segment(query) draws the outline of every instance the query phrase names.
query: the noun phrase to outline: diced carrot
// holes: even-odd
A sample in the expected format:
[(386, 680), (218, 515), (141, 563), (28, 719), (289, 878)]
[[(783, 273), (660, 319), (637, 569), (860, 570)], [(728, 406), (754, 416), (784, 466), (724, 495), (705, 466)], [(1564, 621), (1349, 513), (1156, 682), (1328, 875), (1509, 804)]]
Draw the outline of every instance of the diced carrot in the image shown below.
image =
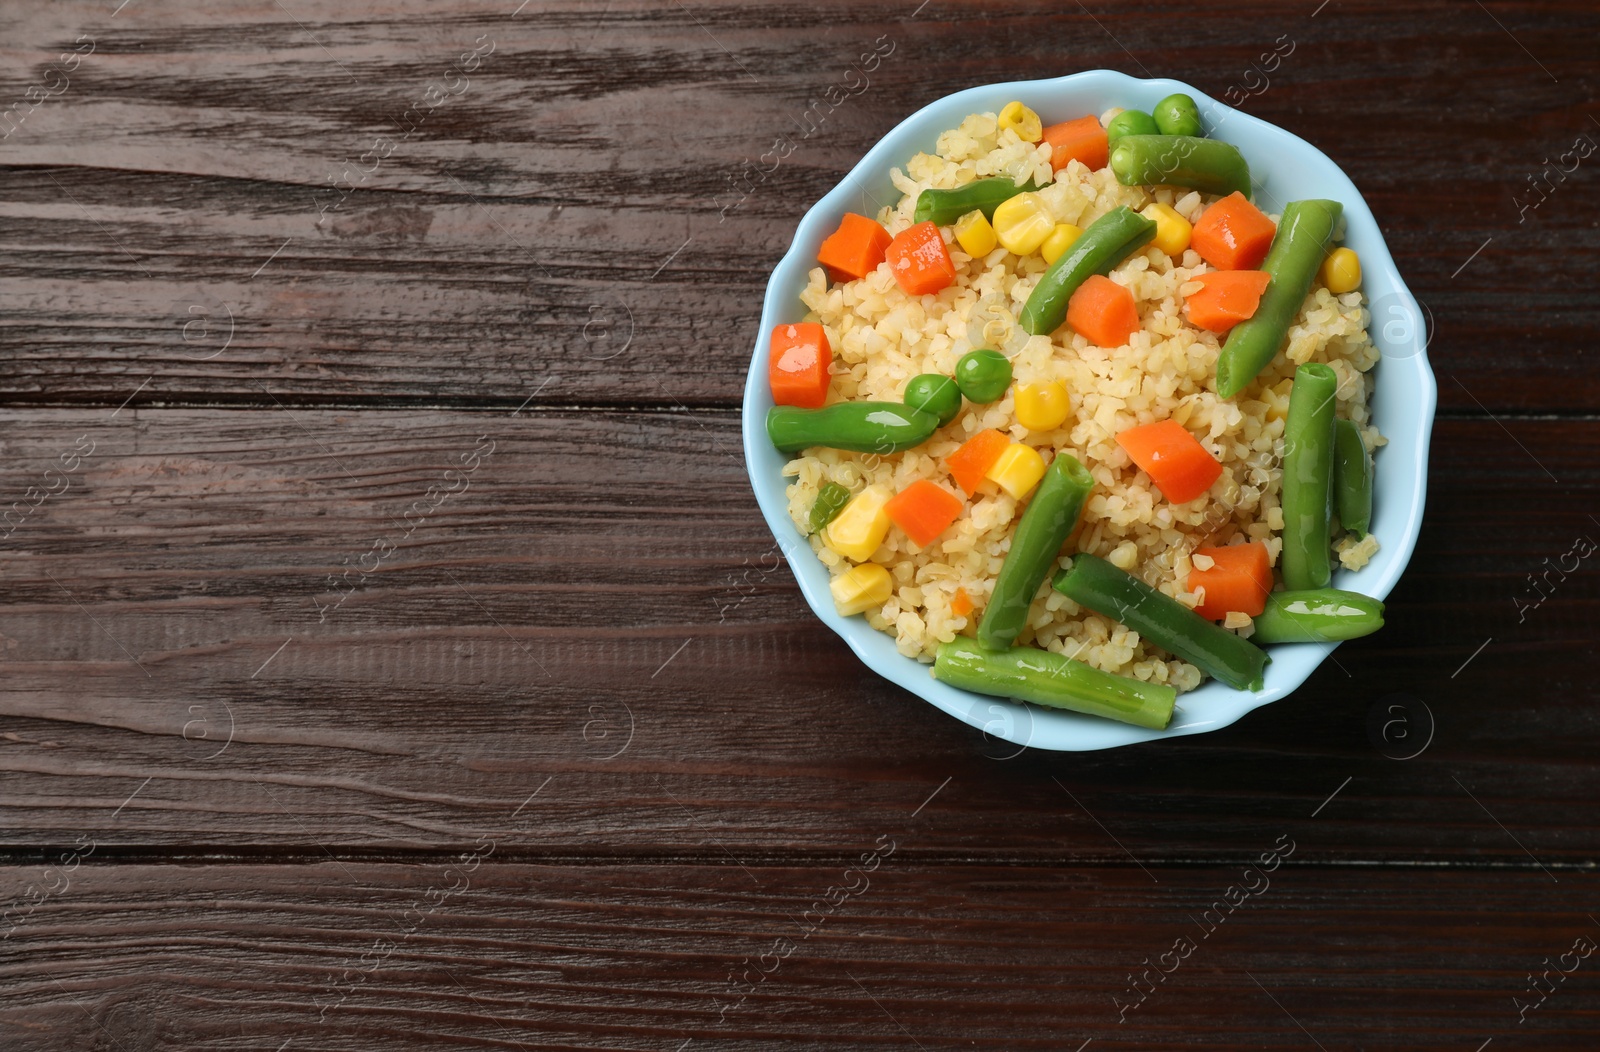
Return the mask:
[(956, 279), (956, 269), (937, 225), (930, 220), (915, 225), (895, 236), (886, 250), (886, 256), (896, 281), (909, 296), (935, 293), (951, 285)]
[(962, 501), (932, 481), (924, 479), (914, 482), (888, 501), (884, 509), (891, 520), (897, 525), (920, 547), (927, 547), (959, 517), (963, 507)]
[(1212, 620), (1221, 620), (1230, 612), (1241, 612), (1253, 617), (1259, 616), (1264, 609), (1273, 585), (1273, 578), (1268, 551), (1264, 542), (1256, 541), (1223, 547), (1197, 549), (1192, 555), (1210, 557), (1213, 563), (1211, 570), (1193, 569), (1187, 578), (1186, 589), (1192, 592), (1204, 586), (1204, 599), (1195, 609), (1202, 617)]
[(1129, 290), (1104, 276), (1092, 275), (1073, 293), (1068, 303), (1067, 322), (1072, 329), (1100, 347), (1113, 348), (1127, 344), (1133, 334), (1140, 330), (1140, 322), (1134, 298)]
[(951, 614), (958, 617), (967, 617), (975, 608), (971, 598), (964, 588), (958, 587), (953, 596), (950, 605)]
[(886, 251), (892, 239), (886, 230), (876, 221), (856, 213), (846, 213), (838, 229), (823, 241), (817, 256), (818, 262), (824, 266), (834, 281), (844, 281), (861, 278), (875, 270), (886, 258)]
[(1108, 135), (1096, 116), (1086, 116), (1078, 119), (1053, 125), (1043, 129), (1042, 140), (1052, 146), (1051, 167), (1057, 172), (1075, 158), (1092, 170), (1107, 167), (1109, 156)]
[(1266, 256), (1276, 232), (1275, 224), (1240, 193), (1236, 191), (1207, 208), (1192, 229), (1190, 245), (1206, 262), (1219, 270), (1253, 270), (1259, 267)]
[(772, 332), (769, 356), (769, 382), (775, 405), (787, 405), (808, 408), (820, 408), (825, 404), (829, 388), (832, 353), (824, 328), (818, 323), (779, 324)]
[(945, 460), (945, 466), (966, 495), (970, 498), (984, 481), (986, 474), (1010, 444), (1011, 440), (1006, 434), (994, 429), (985, 429), (968, 440)]
[(1262, 296), (1271, 280), (1266, 272), (1258, 270), (1210, 271), (1191, 279), (1202, 284), (1202, 289), (1185, 297), (1188, 319), (1192, 324), (1218, 334), (1225, 334), (1235, 325), (1252, 317), (1258, 308)]
[(1170, 419), (1128, 429), (1118, 434), (1116, 440), (1138, 467), (1148, 474), (1167, 499), (1173, 503), (1184, 503), (1204, 494), (1222, 473), (1222, 466), (1183, 426)]

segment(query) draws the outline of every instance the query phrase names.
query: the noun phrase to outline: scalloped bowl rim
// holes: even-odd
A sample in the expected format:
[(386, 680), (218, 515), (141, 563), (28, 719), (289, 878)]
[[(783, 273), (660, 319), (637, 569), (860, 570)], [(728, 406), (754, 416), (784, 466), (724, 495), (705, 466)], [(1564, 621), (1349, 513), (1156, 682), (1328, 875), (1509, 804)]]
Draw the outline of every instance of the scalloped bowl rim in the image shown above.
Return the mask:
[(995, 111), (1014, 98), (1047, 115), (1098, 113), (1113, 105), (1148, 109), (1161, 97), (1180, 90), (1195, 97), (1212, 128), (1227, 122), (1221, 137), (1240, 146), (1251, 166), (1256, 195), (1277, 213), (1286, 199), (1274, 189), (1296, 186), (1296, 197), (1328, 197), (1344, 204), (1346, 244), (1359, 252), (1372, 320), (1368, 330), (1382, 353), (1372, 401), (1373, 417), (1389, 442), (1376, 456), (1373, 532), (1383, 547), (1359, 574), (1337, 568), (1333, 584), (1384, 599), (1399, 579), (1415, 546), (1423, 517), (1429, 445), (1437, 387), (1426, 356), (1426, 330), (1419, 307), (1402, 280), (1368, 206), (1344, 172), (1316, 147), (1287, 131), (1218, 102), (1192, 86), (1171, 79), (1141, 79), (1102, 69), (1051, 79), (1000, 83), (965, 89), (926, 105), (887, 133), (838, 184), (807, 211), (769, 281), (744, 396), (742, 435), (747, 469), (762, 512), (810, 607), (873, 671), (975, 728), (1020, 746), (1063, 751), (1087, 751), (1216, 730), (1297, 689), (1335, 647), (1318, 644), (1275, 644), (1262, 691), (1237, 691), (1213, 680), (1180, 697), (1172, 722), (1162, 731), (970, 693), (933, 680), (928, 665), (898, 653), (893, 638), (870, 627), (862, 617), (841, 617), (834, 609), (827, 572), (789, 516), (781, 466), (787, 459), (765, 437), (764, 418), (772, 400), (766, 386), (768, 335), (775, 325), (798, 318), (799, 297), (820, 244), (846, 210), (873, 214), (879, 201), (899, 199), (888, 180), (889, 167), (904, 165), (913, 153), (932, 149), (938, 134), (974, 112)]

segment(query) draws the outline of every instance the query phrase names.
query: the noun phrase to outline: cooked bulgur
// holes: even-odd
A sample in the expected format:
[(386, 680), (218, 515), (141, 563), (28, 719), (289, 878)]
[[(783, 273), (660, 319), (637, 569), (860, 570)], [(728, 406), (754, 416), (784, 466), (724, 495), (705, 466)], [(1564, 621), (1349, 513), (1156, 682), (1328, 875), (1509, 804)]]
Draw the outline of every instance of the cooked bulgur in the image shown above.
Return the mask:
[[(819, 487), (830, 480), (854, 490), (878, 482), (898, 491), (918, 479), (945, 479), (942, 459), (983, 428), (995, 428), (1049, 453), (1070, 452), (1087, 466), (1098, 483), (1065, 550), (1097, 554), (1192, 607), (1198, 597), (1183, 590), (1194, 548), (1239, 540), (1264, 540), (1275, 564), (1283, 521), (1278, 495), (1287, 395), (1295, 367), (1310, 360), (1329, 363), (1339, 377), (1337, 414), (1360, 424), (1369, 451), (1385, 441), (1369, 423), (1370, 370), (1378, 359), (1360, 291), (1337, 296), (1315, 285), (1282, 353), (1234, 400), (1221, 399), (1213, 389), (1220, 338), (1186, 322), (1180, 308), (1194, 277), (1211, 269), (1191, 248), (1179, 260), (1147, 245), (1109, 273), (1138, 303), (1142, 327), (1127, 347), (1104, 350), (1064, 327), (1053, 336), (1027, 336), (1014, 320), (1046, 265), (1037, 254), (1020, 257), (1000, 248), (976, 260), (949, 244), (959, 275), (955, 284), (934, 296), (908, 297), (885, 268), (830, 288), (822, 267), (813, 270), (802, 300), (837, 352), (830, 400), (900, 400), (909, 379), (924, 372), (950, 374), (960, 356), (976, 347), (996, 347), (1011, 358), (1016, 383), (1060, 382), (1069, 393), (1071, 413), (1055, 432), (1030, 432), (1016, 422), (1012, 393), (989, 405), (971, 405), (921, 447), (891, 457), (812, 448), (786, 465), (790, 514), (802, 529)], [(891, 571), (896, 590), (883, 606), (866, 614), (871, 626), (894, 635), (901, 653), (930, 662), (938, 645), (974, 628), (998, 574), (1023, 505), (986, 482), (954, 525), (925, 550), (894, 529), (871, 558)], [(891, 176), (904, 197), (876, 217), (892, 235), (910, 227), (917, 196), (925, 188), (949, 189), (997, 173), (1048, 185), (1039, 192), (1058, 222), (1083, 227), (1120, 204), (1138, 210), (1155, 201), (1169, 205), (1192, 223), (1215, 198), (1195, 192), (1120, 186), (1109, 169), (1091, 170), (1074, 160), (1052, 178), (1048, 145), (1022, 142), (992, 114), (975, 114), (940, 137), (934, 154), (918, 154)], [(1200, 685), (1201, 671), (1143, 642), (1136, 633), (1075, 603), (1044, 585), (1032, 604), (1027, 627), (1017, 641), (1072, 655), (1105, 671), (1190, 689)], [(1192, 432), (1225, 469), (1207, 495), (1181, 505), (1171, 505), (1115, 441), (1119, 431), (1170, 417)], [(1341, 541), (1339, 556), (1344, 567), (1358, 569), (1377, 551), (1375, 539)], [(835, 576), (852, 565), (813, 536), (812, 549)], [(966, 616), (953, 615), (950, 602), (960, 587), (977, 606)]]

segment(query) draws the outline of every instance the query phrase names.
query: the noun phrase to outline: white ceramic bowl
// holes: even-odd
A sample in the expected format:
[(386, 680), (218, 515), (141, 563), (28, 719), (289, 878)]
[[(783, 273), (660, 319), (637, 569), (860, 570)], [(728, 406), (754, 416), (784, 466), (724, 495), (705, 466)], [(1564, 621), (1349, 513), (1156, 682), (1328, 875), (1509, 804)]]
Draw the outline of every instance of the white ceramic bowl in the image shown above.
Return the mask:
[(1373, 419), (1389, 442), (1376, 456), (1373, 532), (1383, 547), (1359, 574), (1337, 568), (1332, 584), (1381, 598), (1388, 595), (1408, 562), (1421, 526), (1436, 385), (1426, 357), (1425, 329), (1417, 303), (1404, 285), (1372, 215), (1353, 183), (1327, 156), (1297, 136), (1217, 102), (1191, 86), (1172, 80), (1143, 80), (1101, 69), (1048, 80), (1002, 83), (964, 90), (930, 104), (895, 127), (799, 223), (792, 245), (773, 271), (766, 294), (744, 398), (743, 437), (747, 465), (760, 508), (797, 577), (801, 591), (819, 618), (840, 635), (871, 669), (962, 721), (1018, 745), (1055, 750), (1092, 750), (1218, 729), (1296, 689), (1334, 648), (1328, 644), (1274, 645), (1262, 691), (1238, 691), (1214, 680), (1180, 697), (1170, 727), (1161, 731), (974, 694), (934, 681), (928, 665), (899, 654), (892, 638), (869, 627), (863, 618), (837, 615), (828, 589), (829, 575), (788, 515), (782, 466), (788, 458), (770, 445), (763, 422), (772, 403), (767, 384), (768, 336), (776, 324), (799, 320), (806, 311), (799, 299), (821, 243), (847, 211), (873, 215), (880, 204), (899, 200), (887, 173), (920, 151), (933, 151), (937, 136), (974, 112), (994, 112), (1016, 98), (1052, 122), (1100, 113), (1113, 106), (1149, 110), (1160, 98), (1179, 90), (1196, 98), (1209, 134), (1237, 145), (1250, 165), (1258, 202), (1275, 214), (1290, 199), (1325, 198), (1342, 202), (1347, 229), (1344, 243), (1361, 256), (1364, 291), (1372, 314), (1371, 334), (1384, 356), (1376, 370)]

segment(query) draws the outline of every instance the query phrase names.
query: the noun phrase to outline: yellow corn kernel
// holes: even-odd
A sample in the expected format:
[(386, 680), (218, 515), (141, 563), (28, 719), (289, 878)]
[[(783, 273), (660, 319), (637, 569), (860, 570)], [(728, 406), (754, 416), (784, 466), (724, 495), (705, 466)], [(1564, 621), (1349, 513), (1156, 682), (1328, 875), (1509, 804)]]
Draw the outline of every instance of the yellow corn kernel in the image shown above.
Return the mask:
[(1162, 251), (1171, 256), (1180, 256), (1188, 247), (1191, 240), (1192, 226), (1187, 220), (1168, 205), (1155, 203), (1140, 211), (1141, 215), (1156, 222), (1157, 226), (1153, 244)]
[(1042, 138), (1043, 129), (1041, 119), (1038, 114), (1018, 101), (1012, 101), (1002, 108), (998, 116), (998, 130), (1012, 129), (1023, 142), (1036, 143)]
[(999, 205), (993, 213), (993, 226), (999, 243), (1009, 251), (1018, 255), (1027, 255), (1036, 251), (1053, 232), (1056, 224), (1052, 215), (1042, 199), (1035, 192), (1023, 192), (1008, 199)]
[(866, 562), (883, 541), (890, 527), (890, 519), (884, 507), (894, 494), (886, 485), (876, 484), (867, 487), (849, 501), (829, 525), (821, 531), (822, 540), (827, 547), (841, 555), (856, 562)]
[(1273, 387), (1264, 389), (1261, 394), (1261, 400), (1268, 406), (1266, 416), (1269, 421), (1281, 421), (1286, 420), (1288, 408), (1289, 395), (1293, 382), (1291, 378), (1282, 381)]
[(1018, 422), (1031, 431), (1049, 431), (1058, 428), (1065, 420), (1069, 411), (1068, 391), (1057, 380), (1043, 383), (1018, 385), (1015, 391), (1015, 411)]
[(1038, 483), (1046, 471), (1046, 466), (1041, 455), (1029, 445), (1012, 442), (985, 475), (1014, 499), (1020, 499), (1028, 494)]
[(961, 247), (968, 255), (976, 259), (984, 257), (993, 250), (998, 240), (993, 227), (980, 210), (975, 210), (961, 217), (953, 227), (954, 236)]
[(1332, 294), (1339, 295), (1353, 291), (1361, 284), (1362, 276), (1359, 258), (1356, 252), (1348, 248), (1341, 247), (1333, 251), (1326, 259), (1321, 269), (1321, 279)]
[(891, 597), (893, 581), (890, 572), (883, 566), (873, 562), (853, 567), (845, 573), (834, 577), (830, 583), (830, 589), (837, 611), (843, 616), (851, 616), (882, 605)]
[(1082, 229), (1075, 225), (1062, 223), (1055, 226), (1053, 230), (1040, 247), (1040, 253), (1047, 264), (1053, 264), (1082, 234)]

